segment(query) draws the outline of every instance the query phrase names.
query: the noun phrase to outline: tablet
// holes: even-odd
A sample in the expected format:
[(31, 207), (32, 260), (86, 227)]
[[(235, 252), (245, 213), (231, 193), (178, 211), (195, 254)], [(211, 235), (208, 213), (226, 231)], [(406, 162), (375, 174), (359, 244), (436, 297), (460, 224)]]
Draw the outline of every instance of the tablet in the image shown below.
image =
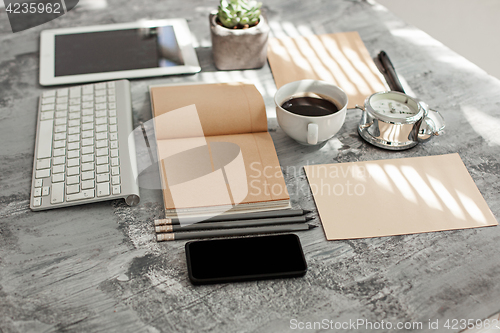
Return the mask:
[(193, 73), (199, 72), (200, 68), (197, 57), (191, 42), (191, 34), (185, 19), (169, 19), (168, 20), (140, 21), (132, 23), (93, 26), (47, 30), (41, 32), (40, 63), (40, 85), (54, 85), (101, 81), (128, 78), (134, 78)]

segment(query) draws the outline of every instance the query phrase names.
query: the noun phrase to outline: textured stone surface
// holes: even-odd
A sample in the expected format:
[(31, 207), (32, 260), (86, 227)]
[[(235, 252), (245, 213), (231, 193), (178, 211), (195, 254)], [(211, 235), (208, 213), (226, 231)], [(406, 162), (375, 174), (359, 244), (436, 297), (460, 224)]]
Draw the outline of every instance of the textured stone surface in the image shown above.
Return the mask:
[[(391, 152), (375, 148), (362, 141), (355, 131), (360, 112), (349, 110), (344, 128), (323, 147), (304, 147), (289, 139), (277, 126), (272, 98), (276, 89), (268, 66), (252, 71), (217, 72), (211, 59), (208, 13), (217, 6), (213, 1), (128, 1), (109, 0), (109, 8), (92, 11), (77, 7), (67, 14), (40, 27), (12, 34), (4, 10), (0, 14), (0, 332), (268, 332), (289, 331), (291, 318), (304, 321), (364, 319), (374, 322), (392, 322), (421, 321), (428, 332), (427, 322), (439, 319), (441, 332), (453, 332), (443, 328), (445, 320), (451, 318), (485, 318), (500, 310), (500, 246), (500, 231), (498, 227), (357, 240), (327, 242), (321, 228), (299, 234), (310, 269), (304, 278), (193, 287), (188, 281), (183, 242), (155, 243), (153, 219), (162, 217), (161, 191), (141, 189), (141, 203), (132, 209), (119, 200), (36, 213), (29, 211), (29, 201), (38, 95), (45, 89), (38, 85), (39, 31), (50, 28), (125, 22), (143, 18), (187, 17), (194, 36), (203, 72), (196, 75), (168, 77), (131, 81), (135, 124), (151, 118), (147, 86), (151, 84), (207, 81), (248, 80), (254, 82), (263, 95), (268, 108), (270, 128), (294, 206), (315, 210), (302, 167), (306, 164), (343, 162), (431, 155), (458, 152), (495, 216), (500, 217), (500, 140), (497, 135), (500, 122), (500, 82), (420, 31), (407, 25), (379, 6), (362, 1), (270, 0), (264, 2), (273, 35), (290, 35), (358, 30), (372, 56), (382, 49), (387, 51), (399, 73), (418, 96), (443, 114), (447, 123), (446, 135), (404, 152)], [(374, 332), (387, 331), (361, 328), (353, 331)]]

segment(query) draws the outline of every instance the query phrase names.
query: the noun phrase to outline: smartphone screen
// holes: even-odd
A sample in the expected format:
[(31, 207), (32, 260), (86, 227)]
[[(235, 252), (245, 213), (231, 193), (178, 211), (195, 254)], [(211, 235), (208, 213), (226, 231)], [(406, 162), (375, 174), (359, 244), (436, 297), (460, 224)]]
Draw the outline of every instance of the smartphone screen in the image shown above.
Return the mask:
[(294, 234), (268, 236), (187, 242), (186, 247), (186, 252), (188, 271), (190, 279), (193, 284), (219, 283), (274, 278), (303, 276), (306, 272), (307, 266), (298, 236)]

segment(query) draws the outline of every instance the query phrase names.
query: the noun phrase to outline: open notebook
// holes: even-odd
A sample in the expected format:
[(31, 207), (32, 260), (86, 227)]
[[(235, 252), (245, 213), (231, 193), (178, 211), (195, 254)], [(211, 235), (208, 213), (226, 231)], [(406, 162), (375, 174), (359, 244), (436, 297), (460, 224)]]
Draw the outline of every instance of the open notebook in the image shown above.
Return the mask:
[(289, 197), (271, 136), (267, 130), (267, 120), (264, 100), (254, 85), (242, 83), (221, 83), (217, 84), (194, 84), (171, 86), (154, 86), (150, 88), (160, 171), (166, 213), (166, 217), (199, 215), (208, 217), (226, 212), (242, 212), (273, 209), (281, 209), (290, 207)]

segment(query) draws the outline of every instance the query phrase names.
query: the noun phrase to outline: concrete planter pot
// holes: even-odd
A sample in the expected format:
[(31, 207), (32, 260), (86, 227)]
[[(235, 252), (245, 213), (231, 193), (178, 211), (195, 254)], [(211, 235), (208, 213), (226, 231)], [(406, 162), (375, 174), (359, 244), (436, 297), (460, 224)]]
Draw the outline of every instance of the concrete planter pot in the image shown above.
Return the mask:
[(215, 66), (220, 70), (256, 69), (261, 67), (266, 63), (267, 53), (267, 43), (270, 28), (262, 15), (260, 21), (256, 26), (246, 29), (228, 29), (216, 23), (217, 14), (212, 12), (209, 16), (211, 30), (212, 50)]

